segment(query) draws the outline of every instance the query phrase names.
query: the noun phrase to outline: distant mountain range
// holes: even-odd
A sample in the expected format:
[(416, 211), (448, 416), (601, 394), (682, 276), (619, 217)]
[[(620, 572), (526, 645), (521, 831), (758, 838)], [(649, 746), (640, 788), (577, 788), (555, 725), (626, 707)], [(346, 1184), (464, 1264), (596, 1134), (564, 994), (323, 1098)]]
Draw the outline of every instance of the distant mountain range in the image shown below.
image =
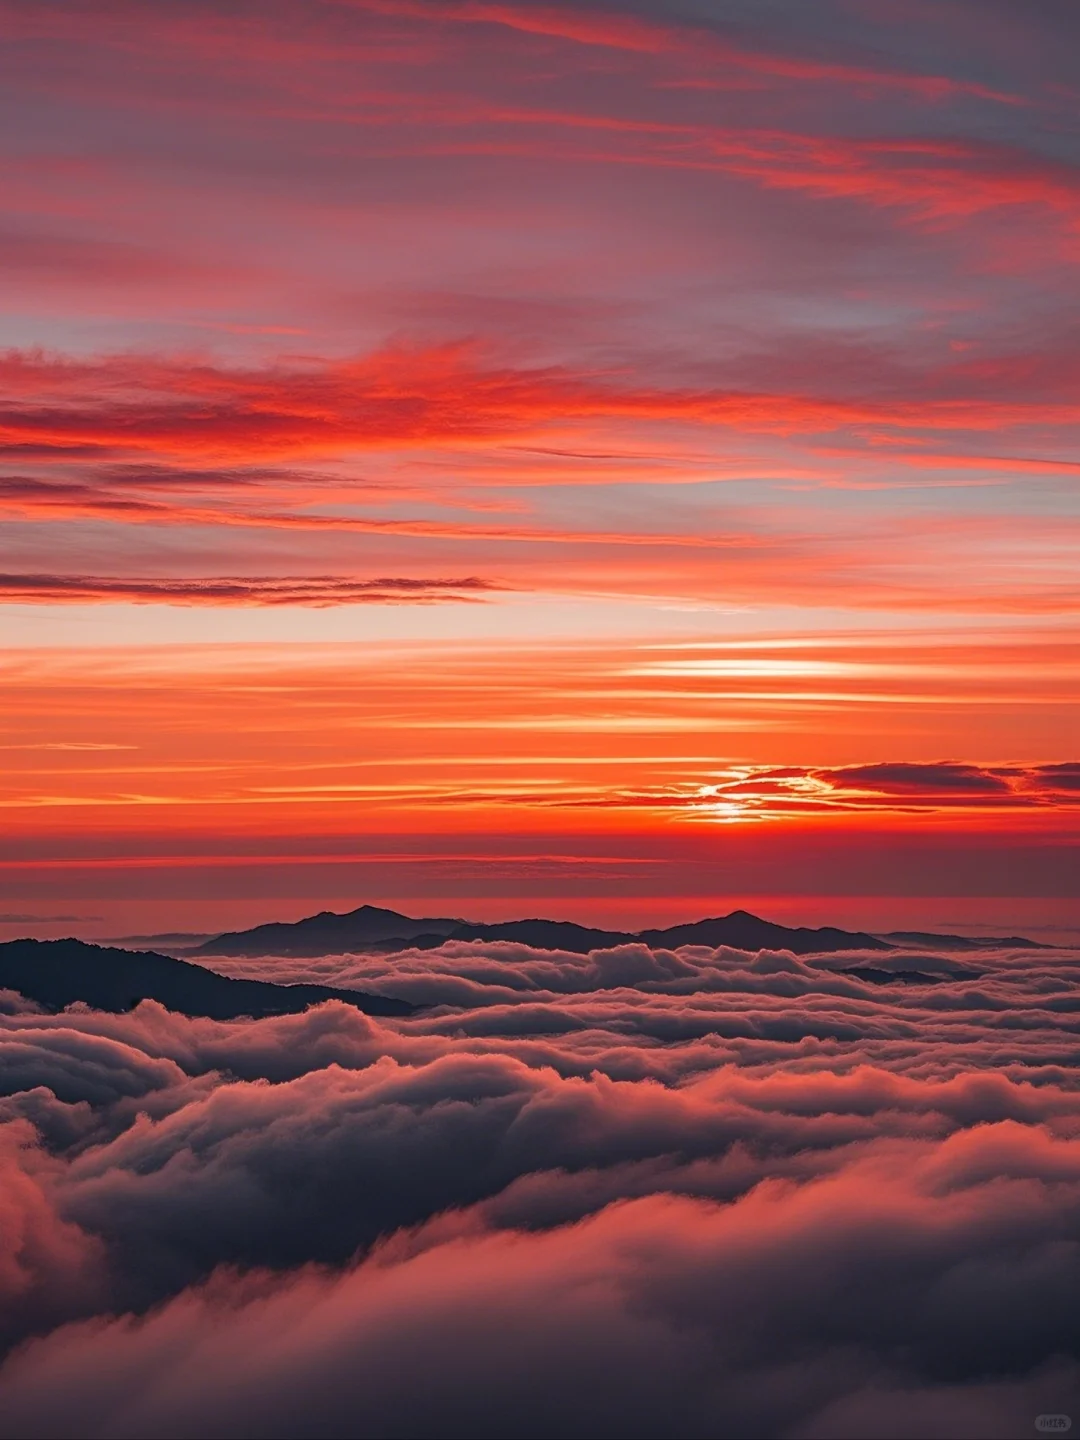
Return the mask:
[(1033, 942), (1016, 937), (975, 942), (959, 936), (939, 936), (914, 932), (898, 932), (881, 936), (833, 928), (785, 927), (739, 910), (728, 915), (664, 928), (630, 932), (592, 928), (569, 922), (535, 918), (488, 924), (445, 918), (414, 918), (367, 904), (346, 913), (325, 912), (293, 923), (265, 924), (243, 931), (225, 933), (185, 952), (197, 956), (253, 956), (313, 957), (346, 952), (389, 952), (406, 948), (433, 948), (448, 941), (511, 941), (535, 947), (583, 954), (595, 949), (636, 942), (667, 949), (690, 945), (758, 950), (764, 948), (785, 949), (799, 955), (857, 950), (889, 951), (903, 945), (963, 950), (994, 944), (1036, 948)]
[(244, 931), (225, 933), (185, 952), (194, 955), (273, 955), (307, 957), (348, 952), (355, 948), (401, 949), (420, 940), (437, 944), (464, 926), (462, 919), (414, 919), (390, 910), (364, 904), (354, 911), (342, 914), (326, 911), (294, 923), (266, 923)]
[(13, 990), (53, 1012), (79, 1000), (100, 1011), (125, 1012), (143, 999), (155, 999), (171, 1011), (223, 1020), (247, 1016), (258, 1017), (301, 1012), (311, 1005), (335, 998), (372, 1015), (400, 1016), (412, 1013), (415, 1007), (402, 1001), (352, 990), (340, 990), (316, 984), (279, 985), (270, 982), (227, 978), (195, 964), (153, 952), (103, 947), (73, 939), (46, 941), (23, 939), (0, 944), (0, 988)]
[(408, 947), (433, 948), (448, 941), (511, 941), (538, 948), (557, 949), (582, 954), (594, 949), (635, 942), (668, 948), (686, 945), (719, 946), (754, 949), (780, 947), (801, 954), (853, 949), (890, 949), (889, 943), (871, 935), (828, 927), (821, 929), (791, 928), (767, 922), (744, 911), (669, 928), (629, 932), (586, 927), (570, 922), (534, 918), (488, 924), (445, 918), (414, 918), (368, 904), (348, 913), (325, 912), (293, 923), (264, 924), (248, 930), (223, 934), (185, 953), (197, 956), (223, 955), (309, 957), (354, 951), (386, 952)]
[(882, 938), (896, 945), (959, 951), (988, 948), (1020, 948), (1035, 949), (1048, 947), (1032, 940), (1017, 936), (972, 938), (948, 934), (914, 931), (895, 931), (886, 933)]
[[(1044, 949), (1021, 936), (982, 941), (924, 932), (894, 932), (884, 937), (833, 928), (784, 927), (742, 911), (689, 924), (635, 932), (611, 931), (544, 919), (528, 919), (484, 925), (453, 919), (416, 919), (366, 904), (347, 914), (326, 912), (292, 924), (269, 924), (223, 935), (187, 951), (187, 955), (312, 957), (354, 951), (391, 952), (409, 947), (433, 948), (448, 941), (506, 941), (543, 949), (558, 949), (578, 953), (634, 942), (660, 948), (729, 946), (740, 950), (781, 949), (801, 955), (866, 951), (889, 952), (880, 962), (836, 971), (875, 984), (933, 984), (977, 974), (951, 961), (936, 963), (954, 967), (940, 975), (925, 956), (922, 968), (905, 966), (905, 949), (974, 950), (985, 944)], [(73, 939), (45, 941), (22, 939), (0, 944), (0, 989), (13, 990), (54, 1013), (77, 1001), (110, 1013), (127, 1011), (143, 999), (154, 999), (172, 1011), (222, 1020), (298, 1013), (310, 1006), (333, 998), (376, 1016), (406, 1016), (417, 1008), (403, 1001), (351, 989), (228, 978), (199, 964), (151, 951), (102, 946)]]

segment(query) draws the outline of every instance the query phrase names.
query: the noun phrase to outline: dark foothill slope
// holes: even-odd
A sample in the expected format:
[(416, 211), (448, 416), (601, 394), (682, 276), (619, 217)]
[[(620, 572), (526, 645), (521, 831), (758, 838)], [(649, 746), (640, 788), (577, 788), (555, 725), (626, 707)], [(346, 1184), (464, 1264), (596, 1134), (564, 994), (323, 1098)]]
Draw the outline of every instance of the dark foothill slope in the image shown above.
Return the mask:
[(949, 979), (959, 979), (964, 977), (958, 976), (947, 976), (910, 969), (901, 969), (885, 970), (867, 966), (856, 966), (832, 972), (835, 974), (853, 978), (877, 985), (887, 985), (891, 984), (904, 985), (912, 984), (923, 985), (933, 985), (944, 983)]
[(103, 947), (72, 939), (45, 941), (23, 939), (0, 944), (0, 988), (13, 990), (53, 1012), (80, 1001), (98, 1010), (125, 1012), (144, 999), (155, 999), (171, 1011), (223, 1020), (244, 1016), (261, 1017), (298, 1012), (329, 999), (338, 999), (372, 1015), (409, 1015), (415, 1007), (402, 1001), (314, 984), (280, 985), (262, 981), (231, 979), (190, 963), (159, 954)]
[(294, 923), (267, 923), (249, 930), (222, 934), (186, 953), (202, 955), (277, 955), (293, 957), (312, 957), (372, 946), (382, 947), (389, 940), (407, 942), (417, 937), (445, 936), (463, 925), (460, 919), (414, 919), (393, 911), (366, 904), (348, 913), (322, 912)]

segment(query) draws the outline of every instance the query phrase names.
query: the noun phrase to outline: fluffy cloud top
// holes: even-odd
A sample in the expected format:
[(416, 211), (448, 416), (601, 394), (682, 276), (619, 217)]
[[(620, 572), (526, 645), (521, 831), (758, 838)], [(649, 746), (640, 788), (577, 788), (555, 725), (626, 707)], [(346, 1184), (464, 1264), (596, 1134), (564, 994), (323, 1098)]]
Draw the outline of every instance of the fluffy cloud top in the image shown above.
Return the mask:
[(378, 1021), (339, 1003), (260, 1021), (191, 1020), (146, 1001), (130, 1014), (39, 1014), (10, 997), (0, 1018), (3, 1193), (0, 1318), (9, 1353), (0, 1378), (0, 1436), (615, 1436), (1013, 1436), (1080, 1401), (1080, 1100), (1074, 1070), (1080, 1024), (1074, 954), (1058, 950), (909, 956), (928, 982), (876, 984), (842, 972), (881, 957), (797, 958), (783, 953), (625, 946), (584, 956), (507, 944), (457, 944), (390, 957), (232, 962), (232, 972), (378, 987), (429, 1007), (408, 1020)]

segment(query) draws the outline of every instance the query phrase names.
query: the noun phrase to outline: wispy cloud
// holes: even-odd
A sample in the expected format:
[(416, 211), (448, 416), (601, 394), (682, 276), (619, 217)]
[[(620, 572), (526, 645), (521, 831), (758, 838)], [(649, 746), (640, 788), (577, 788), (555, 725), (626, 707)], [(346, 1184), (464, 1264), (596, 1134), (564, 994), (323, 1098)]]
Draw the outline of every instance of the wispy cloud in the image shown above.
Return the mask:
[(421, 579), (397, 577), (366, 579), (326, 576), (302, 577), (230, 577), (146, 579), (30, 574), (0, 574), (0, 600), (28, 603), (58, 603), (93, 602), (188, 605), (323, 606), (374, 603), (412, 603), (481, 600), (497, 586), (473, 576), (459, 579)]

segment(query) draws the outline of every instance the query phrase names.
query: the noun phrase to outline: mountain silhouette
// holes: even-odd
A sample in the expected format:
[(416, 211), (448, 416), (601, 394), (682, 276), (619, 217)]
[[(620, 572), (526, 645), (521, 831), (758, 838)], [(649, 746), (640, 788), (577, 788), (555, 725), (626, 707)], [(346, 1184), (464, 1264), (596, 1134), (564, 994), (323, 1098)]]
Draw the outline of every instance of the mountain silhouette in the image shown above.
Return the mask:
[(14, 990), (52, 1012), (79, 1001), (99, 1010), (123, 1013), (143, 999), (154, 999), (173, 1012), (224, 1020), (244, 1016), (259, 1017), (300, 1012), (311, 1005), (335, 998), (372, 1015), (397, 1016), (411, 1014), (415, 1007), (402, 1001), (351, 990), (340, 990), (316, 984), (277, 985), (271, 982), (228, 978), (193, 964), (156, 953), (103, 947), (73, 939), (46, 941), (23, 939), (0, 944), (0, 988)]
[[(581, 926), (576, 923), (535, 918), (489, 924), (462, 925), (435, 943), (441, 943), (445, 940), (510, 941), (541, 949), (561, 949), (572, 953), (585, 954), (594, 949), (635, 942), (640, 938), (632, 933), (611, 931)], [(425, 943), (430, 944), (432, 937), (425, 937)]]
[(389, 951), (406, 948), (434, 948), (448, 941), (509, 941), (546, 949), (559, 949), (579, 954), (620, 944), (643, 943), (663, 949), (695, 944), (712, 948), (725, 945), (741, 949), (786, 949), (796, 954), (827, 953), (849, 950), (892, 950), (890, 941), (862, 932), (848, 932), (834, 927), (792, 928), (769, 922), (744, 911), (666, 928), (636, 932), (599, 929), (570, 922), (533, 918), (488, 924), (446, 920), (412, 919), (392, 911), (366, 905), (345, 914), (326, 912), (292, 924), (265, 924), (246, 931), (225, 933), (187, 953), (211, 955), (251, 955), (312, 956), (368, 950)]
[(674, 948), (685, 945), (726, 946), (741, 949), (786, 949), (795, 954), (826, 953), (848, 950), (888, 950), (892, 948), (887, 941), (863, 932), (849, 932), (833, 927), (812, 928), (802, 927), (792, 928), (764, 920), (746, 911), (738, 910), (725, 916), (667, 928), (641, 932), (640, 939), (651, 946)]
[(244, 931), (224, 933), (186, 952), (195, 955), (278, 955), (292, 957), (310, 957), (344, 952), (358, 947), (381, 946), (387, 941), (403, 942), (396, 949), (415, 938), (447, 935), (464, 925), (461, 919), (413, 919), (397, 912), (365, 904), (357, 909), (343, 914), (325, 911), (294, 923), (266, 923)]
[(916, 931), (895, 931), (886, 933), (882, 938), (903, 945), (912, 945), (956, 951), (975, 950), (986, 948), (1022, 948), (1027, 949), (1050, 948), (1038, 942), (1018, 936), (972, 938), (946, 934)]

